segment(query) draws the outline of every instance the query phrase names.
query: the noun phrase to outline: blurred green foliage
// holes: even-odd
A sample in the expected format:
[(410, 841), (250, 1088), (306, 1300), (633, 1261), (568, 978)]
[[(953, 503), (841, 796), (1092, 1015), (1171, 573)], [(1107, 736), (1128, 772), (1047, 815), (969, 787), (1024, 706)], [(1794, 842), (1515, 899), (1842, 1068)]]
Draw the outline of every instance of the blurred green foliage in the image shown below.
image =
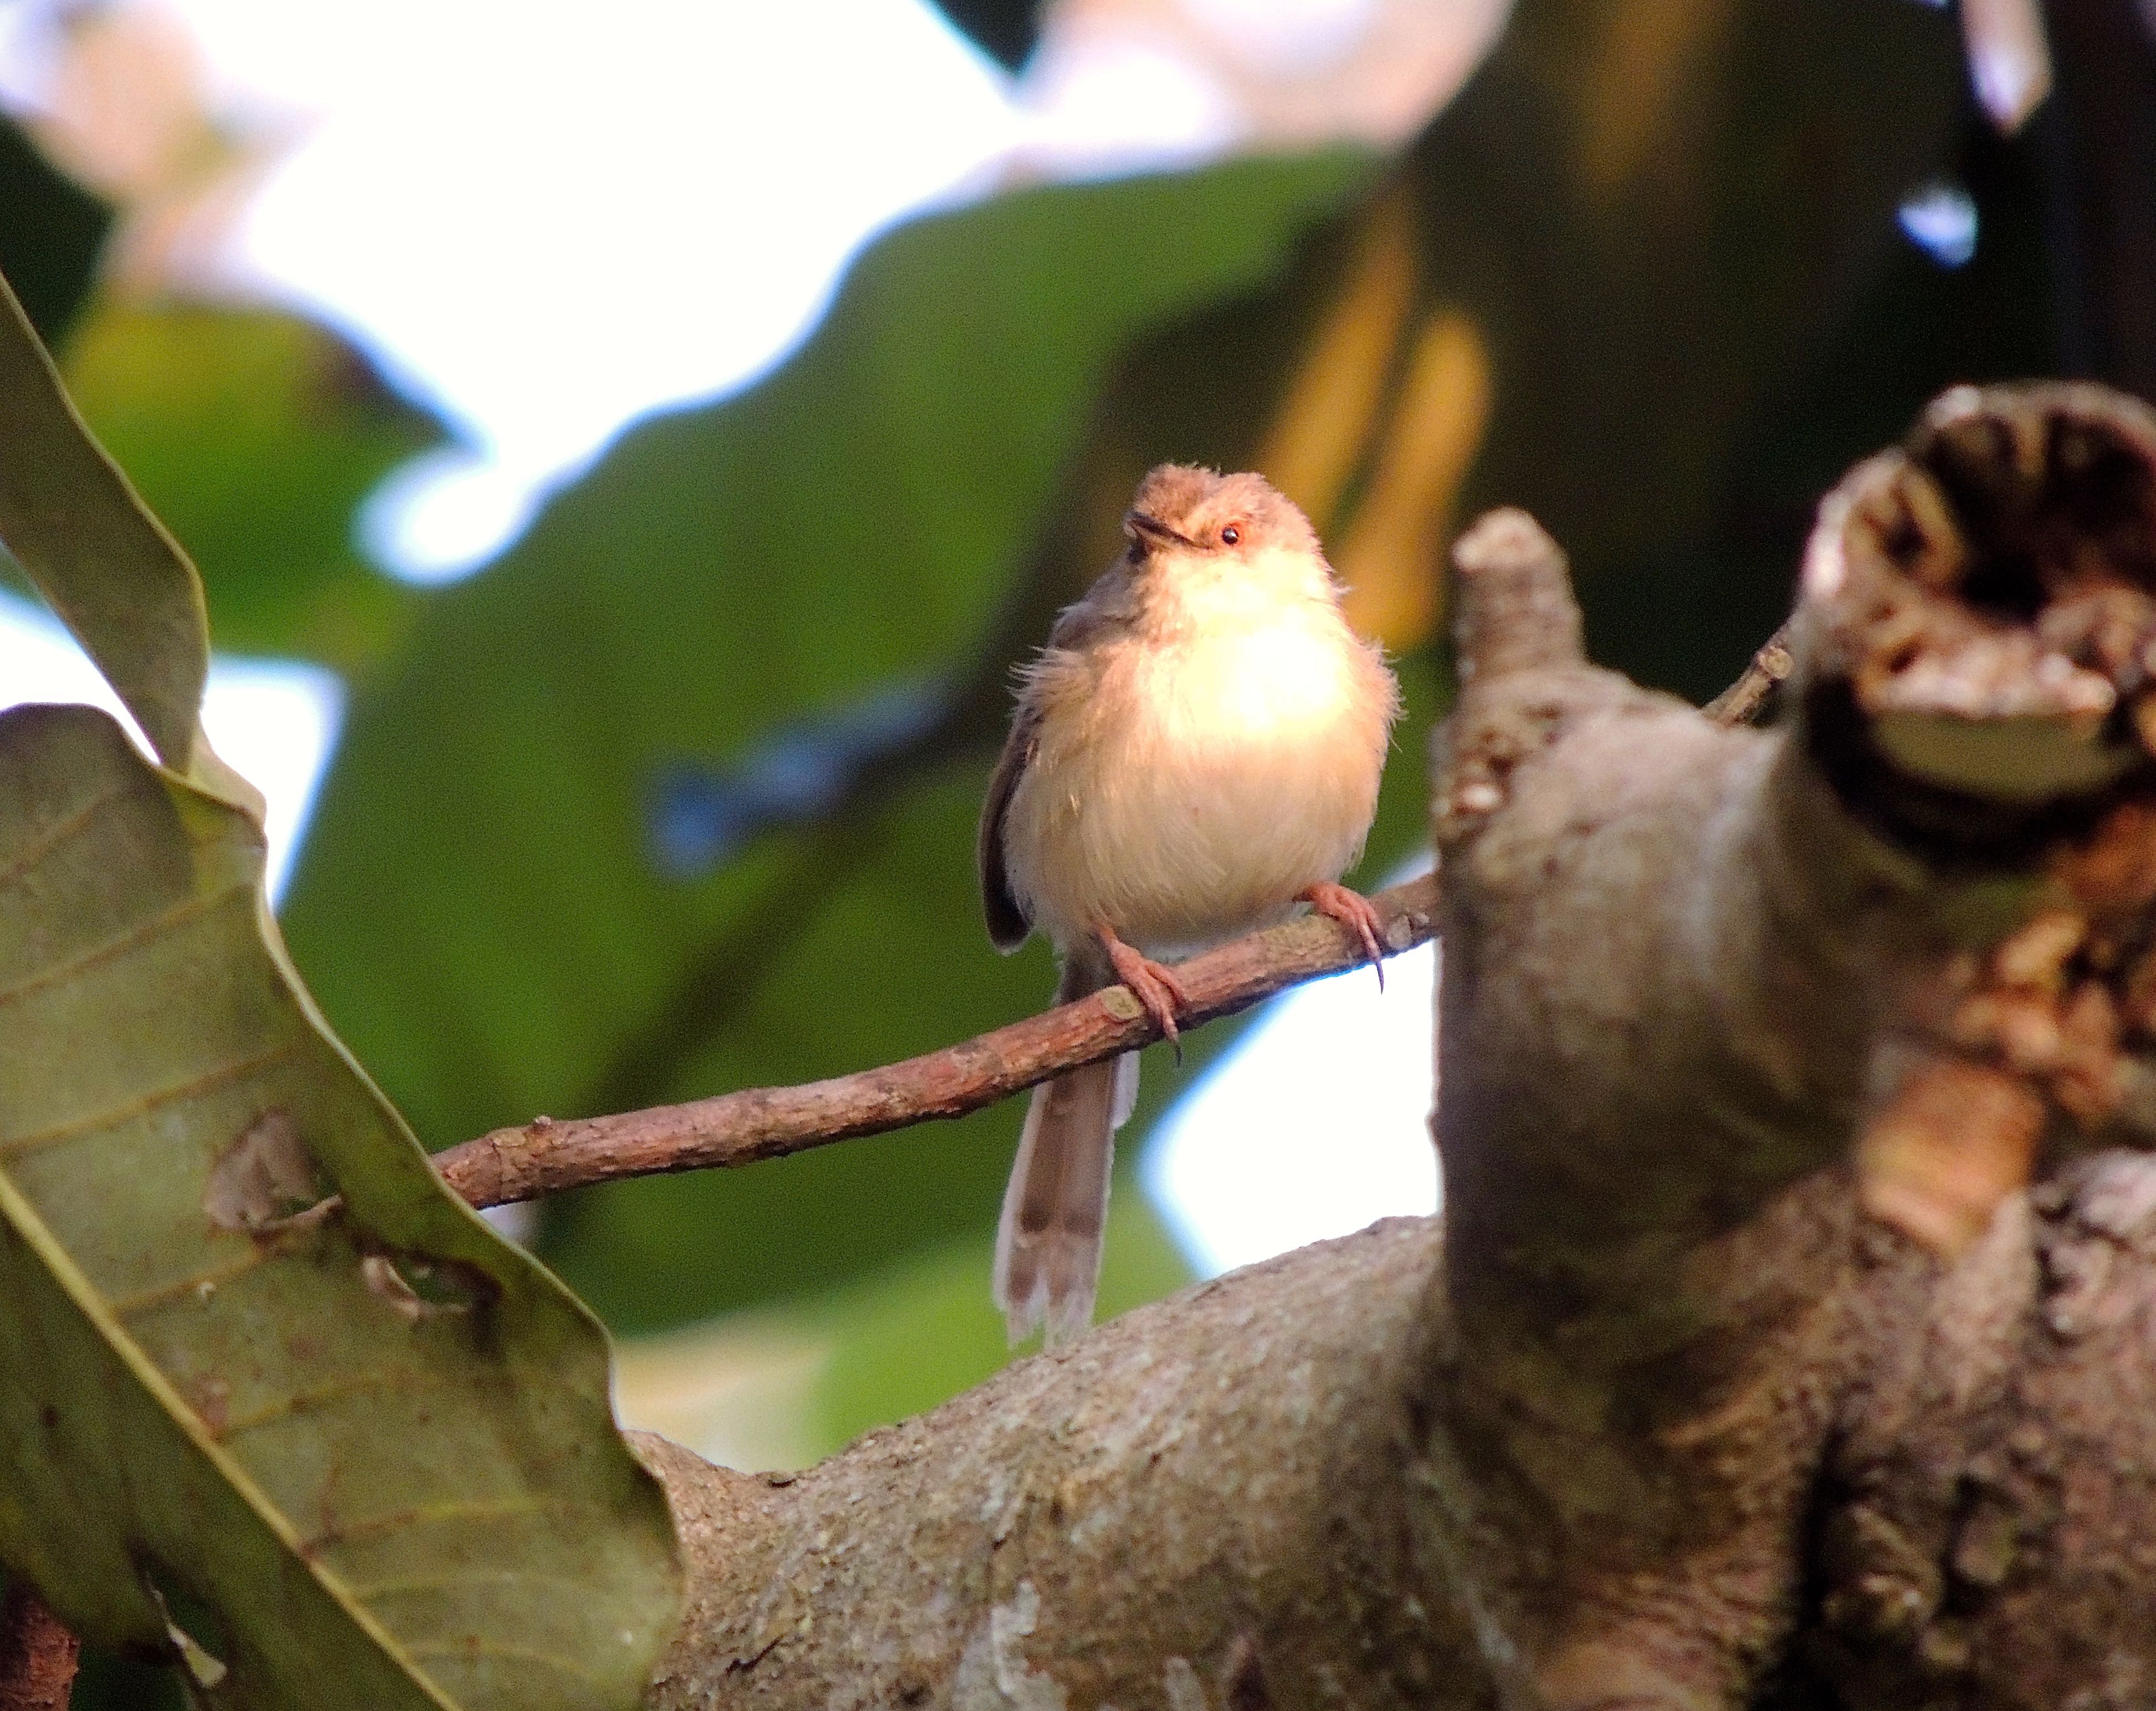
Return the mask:
[[(1419, 138), (1389, 162), (1332, 154), (1011, 194), (901, 228), (868, 248), (808, 343), (749, 392), (634, 427), (495, 563), (462, 586), (424, 594), (386, 584), (351, 553), (351, 508), (380, 469), (435, 432), (308, 328), (250, 314), (95, 307), (64, 355), (93, 420), (203, 561), (218, 641), (331, 661), (356, 676), (352, 715), (285, 916), (292, 948), (334, 1023), (432, 1145), (508, 1123), (829, 1074), (934, 1047), (1037, 1006), (1052, 982), (1044, 950), (995, 959), (973, 896), (971, 822), (1008, 707), (1006, 672), (1106, 561), (1131, 486), (1160, 457), (1265, 468), (1308, 505), (1402, 663), (1411, 699), (1368, 863), (1383, 867), (1420, 839), (1422, 739), (1445, 699), (1435, 585), (1448, 536), (1484, 504), (1527, 505), (1571, 551), (1599, 658), (1694, 697), (1718, 689), (1782, 615), (1815, 495), (1946, 384), (2072, 366), (2094, 278), (2061, 243), (2078, 161), (2103, 158), (2104, 134), (2045, 113), (2012, 141), (1989, 133), (1970, 106), (1953, 17), (1911, 0), (1524, 0), (1487, 62)], [(834, 1350), (816, 1382), (811, 1447), (933, 1401), (1002, 1358), (986, 1291), (986, 1242), (1020, 1113), (1009, 1107), (736, 1173), (624, 1185), (547, 1208), (542, 1251), (617, 1329), (652, 1331), (737, 1307), (775, 1312)], [(1127, 1178), (1116, 1197), (1103, 1303), (1124, 1305), (1172, 1285), (1181, 1268)], [(1941, 178), (1967, 186), (1980, 218), (1974, 259), (1944, 268), (1897, 231), (1897, 204)], [(945, 10), (1009, 64), (1033, 41), (1033, 6), (949, 0)], [(684, 777), (716, 827), (708, 868), (668, 860), (664, 809)], [(1230, 1037), (1201, 1034), (1181, 1075), (1151, 1058), (1131, 1154), (1151, 1117)], [(2065, 58), (2061, 104), (2083, 115), (2102, 69)], [(27, 220), (0, 208), (0, 256)]]
[(64, 380), (86, 422), (201, 570), (217, 645), (240, 653), (301, 651), (324, 663), (357, 675), (394, 645), (422, 601), (414, 589), (384, 576), (362, 559), (353, 539), (353, 511), (391, 469), (444, 439), (439, 422), (392, 391), (366, 358), (336, 332), (295, 315), (261, 308), (104, 299), (76, 325), (65, 349)]
[[(1136, 334), (1279, 271), (1296, 233), (1367, 178), (1366, 162), (1338, 154), (1136, 182), (1024, 192), (897, 231), (861, 259), (810, 346), (766, 382), (729, 403), (665, 416), (633, 429), (493, 567), (431, 601), (396, 672), (358, 698), (284, 916), (293, 949), (340, 1030), (433, 1144), (531, 1116), (619, 1109), (717, 1089), (808, 1079), (929, 1049), (1039, 1006), (1054, 982), (1040, 958), (1004, 965), (985, 946), (969, 855), (984, 752), (1004, 714), (1006, 668), (1075, 588), (1023, 586), (1036, 532), (1060, 527), (1045, 503), (1081, 440), (1102, 373)], [(744, 1172), (660, 1180), (587, 1196), (555, 1210), (545, 1251), (614, 1324), (639, 1329), (836, 1283), (859, 1270), (993, 1220), (1010, 1114), (998, 1114)], [(672, 879), (656, 859), (654, 797), (684, 762), (720, 767), (775, 730), (910, 682), (939, 709), (903, 753), (881, 755), (808, 824), (771, 832), (706, 878)], [(1027, 616), (1007, 635), (997, 617), (1012, 602)], [(837, 748), (803, 764), (845, 767)]]
[[(1329, 540), (1351, 543), (1407, 421), (1417, 337), (1452, 313), (1479, 342), (1493, 401), (1464, 490), (1440, 492), (1386, 576), (1427, 581), (1465, 510), (1500, 499), (1537, 508), (1575, 554), (1604, 654), (1696, 694), (1717, 687), (1778, 615), (1812, 493), (1951, 373), (1971, 294), (2005, 306), (2005, 361), (2026, 362), (2026, 282), (1943, 274), (1894, 233), (1896, 202), (1952, 161), (1965, 129), (1952, 21), (1900, 0), (1672, 6), (1531, 0), (1470, 86), (1390, 168), (1339, 154), (1012, 195), (901, 228), (870, 247), (808, 345), (747, 394), (634, 427), (496, 563), (464, 585), (425, 594), (389, 584), (352, 555), (351, 509), (381, 469), (437, 430), (316, 329), (259, 312), (99, 304), (64, 353), (88, 414), (203, 563), (220, 641), (331, 661), (358, 675), (349, 722), (285, 917), (288, 936), (327, 1013), (431, 1145), (509, 1122), (828, 1074), (929, 1048), (1036, 1006), (1051, 982), (1043, 950), (998, 961), (980, 935), (968, 847), (981, 777), (1007, 709), (1004, 673), (1105, 561), (1129, 487), (1160, 456), (1245, 465), (1313, 431), (1341, 473), (1320, 510)], [(548, 1208), (542, 1250), (617, 1327), (654, 1329), (719, 1310), (833, 1292), (987, 1229), (1018, 1116), (1016, 1108), (741, 1172), (623, 1186)], [(787, 733), (824, 784), (806, 812), (747, 822), (713, 872), (672, 877), (654, 821), (670, 776), (727, 780)], [(1418, 752), (1438, 698), (1428, 617), (1390, 639), (1416, 689), (1371, 862), (1389, 863), (1419, 838)], [(1342, 315), (1373, 316), (1371, 407), (1297, 428), (1297, 377)], [(1358, 270), (1379, 241), (1399, 248), (1404, 288), (1389, 308), (1359, 308)], [(880, 747), (853, 713), (897, 689), (922, 710)], [(1159, 1251), (1138, 1195), (1123, 1192), (1112, 1254)], [(1847, 377), (1847, 345), (1881, 325), (1895, 357)], [(1188, 1080), (1148, 1066), (1147, 1111)]]
[(0, 271), (11, 281), (37, 333), (49, 346), (64, 336), (87, 297), (113, 216), (105, 203), (50, 164), (19, 125), (0, 115)]

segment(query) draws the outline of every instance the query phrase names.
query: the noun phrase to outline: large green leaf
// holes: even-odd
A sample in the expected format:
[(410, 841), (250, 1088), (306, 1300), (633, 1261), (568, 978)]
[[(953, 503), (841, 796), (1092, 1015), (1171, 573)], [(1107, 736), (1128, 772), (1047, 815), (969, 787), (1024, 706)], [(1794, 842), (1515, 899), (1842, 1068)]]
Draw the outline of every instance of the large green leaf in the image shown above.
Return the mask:
[(143, 507), (122, 474), (85, 431), (11, 289), (0, 280), (0, 540), (73, 631), (167, 766), (184, 773), (195, 765), (202, 745), (198, 716), (209, 654), (202, 589), (192, 569), (162, 525)]
[[(148, 766), (107, 716), (85, 708), (24, 708), (0, 720), (0, 1329), (12, 1348), (0, 1367), (0, 1550), (79, 1630), (105, 1644), (161, 1647), (167, 1624), (150, 1589), (185, 1593), (213, 1612), (215, 1632), (195, 1637), (229, 1670), (205, 1697), (240, 1707), (629, 1705), (671, 1626), (676, 1587), (665, 1505), (611, 1430), (603, 1341), (561, 1288), (440, 1188), (395, 1115), (319, 1027), (265, 939), (260, 832), (241, 812)], [(327, 1217), (298, 1217), (328, 1191), (343, 1196)]]
[(265, 899), (258, 799), (201, 742), (196, 707), (208, 650), (195, 574), (74, 418), (13, 298), (0, 285), (0, 535), (100, 662), (167, 764), (146, 761), (108, 716), (84, 708), (20, 708), (0, 718), (0, 1555), (90, 1641), (182, 1656), (207, 1702), (241, 1707), (630, 1705), (674, 1623), (680, 1575), (665, 1500), (612, 1427), (604, 1334), (559, 1283), (442, 1188), (408, 1130), (326, 1029), (287, 961)]
[(440, 423), (393, 392), (362, 354), (326, 326), (280, 310), (105, 295), (80, 320), (63, 352), (63, 377), (87, 423), (201, 569), (218, 645), (244, 653), (299, 654), (352, 673), (390, 648), (423, 597), (367, 565), (354, 546), (353, 512), (389, 469), (444, 438)]
[[(295, 946), (330, 1010), (433, 1144), (506, 1122), (832, 1073), (930, 1048), (1039, 1004), (1050, 981), (1040, 950), (1000, 964), (983, 950), (969, 858), (971, 818), (1008, 704), (1002, 676), (1113, 551), (1118, 513), (1146, 464), (1163, 456), (1267, 469), (1306, 501), (1398, 649), (1427, 646), (1447, 528), (1484, 502), (1526, 502), (1552, 520), (1578, 560), (1599, 645), (1686, 689), (1717, 689), (1784, 610), (1804, 509), (1755, 507), (1757, 452), (1820, 387), (1877, 384), (1840, 340), (1897, 250), (1897, 202), (1949, 162), (1963, 78), (1952, 19), (1898, 0), (1524, 1), (1488, 63), (1420, 139), (1383, 170), (1352, 179), (1276, 161), (1162, 180), (1032, 192), (903, 229), (867, 252), (811, 344), (753, 393), (635, 429), (503, 560), (425, 616), (403, 674), (358, 702), (287, 914)], [(644, 1184), (552, 1208), (547, 1251), (610, 1319), (640, 1328), (811, 1288), (987, 1225), (1018, 1118), (1010, 1109), (733, 1175)], [(662, 780), (685, 761), (710, 775), (712, 818), (746, 827), (708, 878), (670, 881), (649, 832)], [(1409, 726), (1373, 854), (1416, 834), (1419, 739)], [(913, 685), (933, 713), (907, 737), (860, 744), (896, 708)], [(1436, 700), (1432, 660), (1415, 658), (1419, 719)], [(1825, 450), (1851, 458), (1874, 442), (1835, 429)], [(1149, 1099), (1178, 1084), (1149, 1062)]]

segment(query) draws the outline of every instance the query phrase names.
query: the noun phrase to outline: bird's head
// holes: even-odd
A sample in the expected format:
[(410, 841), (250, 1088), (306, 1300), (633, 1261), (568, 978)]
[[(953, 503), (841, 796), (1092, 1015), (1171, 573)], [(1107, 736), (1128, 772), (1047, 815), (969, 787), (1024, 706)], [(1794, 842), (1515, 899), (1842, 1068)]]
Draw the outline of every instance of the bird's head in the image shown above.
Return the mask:
[(1224, 475), (1195, 466), (1166, 464), (1156, 467), (1141, 483), (1123, 523), (1133, 567), (1182, 573), (1251, 571), (1273, 580), (1286, 575), (1298, 579), (1315, 572), (1331, 578), (1317, 536), (1303, 511), (1259, 474), (1246, 472)]

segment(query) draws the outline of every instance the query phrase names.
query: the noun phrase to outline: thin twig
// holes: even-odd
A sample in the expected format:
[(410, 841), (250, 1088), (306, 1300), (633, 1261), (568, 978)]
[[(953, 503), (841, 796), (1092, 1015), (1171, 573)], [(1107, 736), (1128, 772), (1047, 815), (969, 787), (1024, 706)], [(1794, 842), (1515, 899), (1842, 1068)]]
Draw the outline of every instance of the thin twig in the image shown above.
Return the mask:
[[(744, 1164), (978, 1109), (1069, 1069), (1155, 1042), (1161, 1034), (1126, 987), (1116, 986), (952, 1047), (877, 1068), (801, 1086), (752, 1089), (613, 1116), (533, 1123), (497, 1130), (440, 1153), (434, 1161), (449, 1186), (475, 1206), (521, 1201), (619, 1178)], [(1226, 944), (1178, 967), (1178, 981), (1192, 1001), (1182, 1013), (1187, 1027), (1244, 1010), (1294, 984), (1363, 966), (1368, 960), (1353, 935), (1329, 919), (1305, 917)], [(1389, 955), (1406, 950), (1430, 938), (1437, 894), (1432, 874), (1374, 897)]]
[(1702, 709), (1707, 716), (1718, 723), (1732, 726), (1753, 723), (1774, 689), (1789, 677), (1794, 666), (1789, 644), (1790, 625), (1786, 622), (1756, 653), (1738, 680)]
[[(841, 1077), (792, 1087), (754, 1089), (615, 1115), (558, 1120), (545, 1117), (487, 1134), (438, 1154), (434, 1160), (448, 1186), (478, 1207), (522, 1201), (615, 1180), (751, 1163), (977, 1110), (1067, 1070), (1155, 1042), (1161, 1035), (1126, 987), (1117, 986), (918, 1058)], [(1192, 1000), (1180, 1018), (1187, 1027), (1245, 1010), (1295, 984), (1355, 969), (1367, 960), (1347, 930), (1323, 918), (1306, 917), (1230, 942), (1178, 967), (1178, 980)], [(1376, 896), (1389, 955), (1414, 947), (1430, 937), (1438, 895), (1434, 873)], [(1735, 684), (1704, 710), (1718, 724), (1746, 723), (1791, 668), (1782, 632), (1776, 633)]]
[(79, 1662), (80, 1642), (27, 1585), (10, 1585), (0, 1608), (0, 1711), (66, 1711)]

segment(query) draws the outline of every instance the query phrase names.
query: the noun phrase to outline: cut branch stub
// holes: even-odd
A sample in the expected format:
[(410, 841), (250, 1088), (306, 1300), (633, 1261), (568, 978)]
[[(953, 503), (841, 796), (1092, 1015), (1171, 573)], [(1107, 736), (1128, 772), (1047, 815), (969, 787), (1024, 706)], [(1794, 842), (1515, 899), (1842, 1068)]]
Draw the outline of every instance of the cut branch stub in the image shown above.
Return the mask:
[[(1433, 737), (1435, 784), (1434, 831), (1440, 845), (1505, 806), (1511, 771), (1550, 739), (1578, 688), (1568, 680), (1584, 666), (1582, 617), (1573, 593), (1566, 556), (1553, 539), (1526, 511), (1506, 507), (1485, 514), (1455, 543), (1452, 554), (1458, 581), (1454, 630), (1463, 704)], [(1553, 694), (1512, 694), (1524, 684), (1548, 683)]]
[(1573, 594), (1565, 555), (1553, 538), (1524, 510), (1503, 507), (1484, 515), (1455, 545), (1453, 557), (1459, 576), (1459, 607), (1455, 626), (1461, 681), (1517, 671), (1579, 664), (1584, 658), (1581, 615)]
[(2010, 907), (1949, 928), (1972, 949), (1948, 960), (1909, 994), (1919, 1046), (1882, 1058), (1875, 1108), (1858, 1147), (1866, 1207), (1939, 1252), (1958, 1253), (1981, 1231), (2001, 1196), (2027, 1180), (2047, 1133), (2053, 1147), (2134, 1124), (2135, 1073), (2124, 1052), (2156, 983), (2148, 914), (2156, 890), (2156, 412), (2095, 386), (2034, 385), (1948, 392), (1928, 410), (1906, 448), (1863, 464), (1825, 503), (1806, 561), (1802, 620), (1811, 638), (1803, 699), (1810, 745), (1846, 805), (1863, 822), (1941, 870), (2022, 877)]
[(1804, 566), (1805, 618), (1813, 640), (1806, 687), (1815, 742), (1851, 807), (1928, 853), (2002, 857), (2036, 851), (2065, 829), (2057, 811), (2111, 787), (2148, 760), (2141, 725), (2156, 723), (2150, 682), (2156, 659), (2156, 415), (2134, 400), (2093, 387), (2035, 386), (1948, 392), (1928, 411), (1907, 447), (1862, 464), (1824, 504)]

